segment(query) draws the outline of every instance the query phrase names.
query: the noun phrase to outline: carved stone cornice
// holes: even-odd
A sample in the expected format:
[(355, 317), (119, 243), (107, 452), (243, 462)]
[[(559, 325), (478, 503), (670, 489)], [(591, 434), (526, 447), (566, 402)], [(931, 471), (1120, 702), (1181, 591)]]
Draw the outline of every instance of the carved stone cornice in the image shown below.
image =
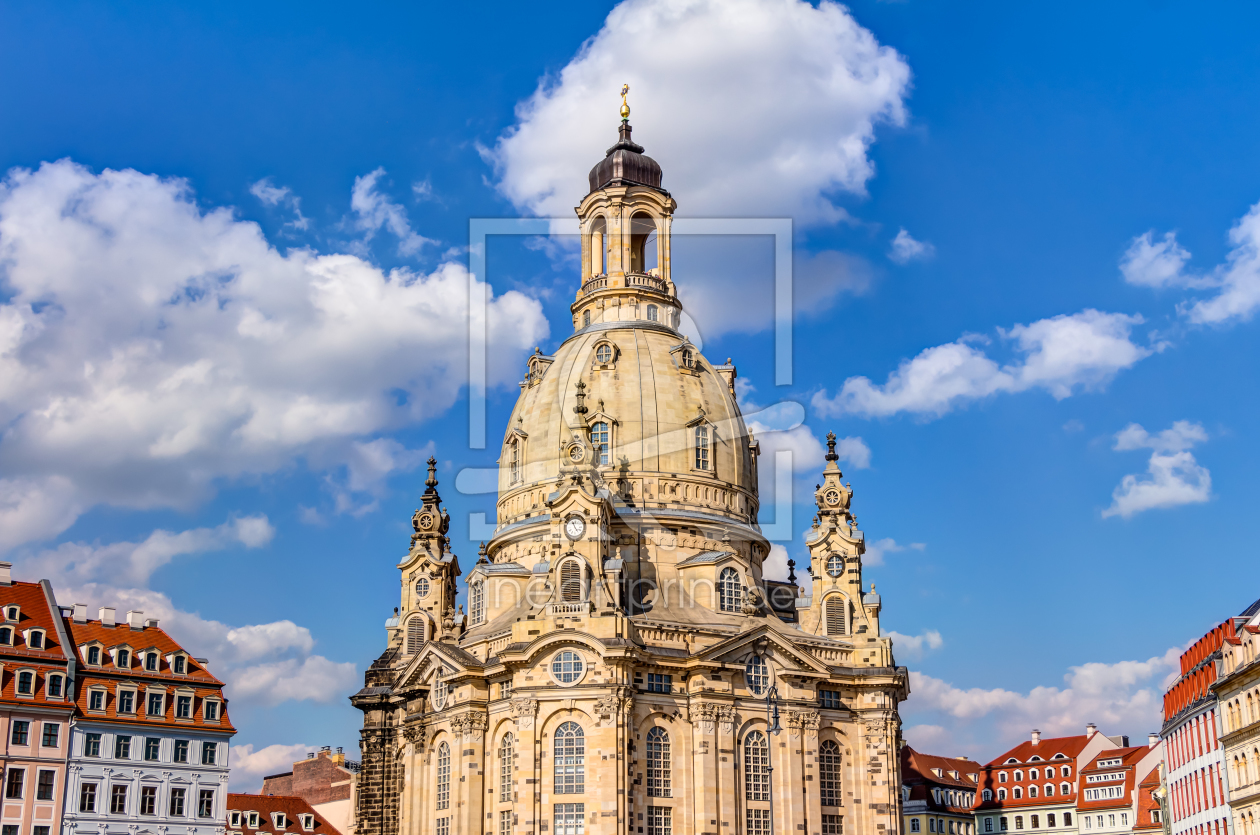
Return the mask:
[(452, 732), (460, 736), (466, 741), (473, 741), (480, 740), (488, 725), (486, 713), (478, 711), (469, 711), (453, 717), (449, 721)]
[(723, 733), (732, 733), (737, 719), (736, 712), (733, 706), (719, 703), (701, 702), (691, 703), (688, 709), (689, 719), (694, 726), (702, 733), (707, 734), (713, 733), (720, 722)]
[(820, 714), (815, 710), (801, 710), (793, 709), (786, 712), (787, 725), (792, 739), (799, 739), (803, 730), (808, 739), (816, 739), (820, 725)]
[(532, 730), (538, 711), (539, 703), (536, 699), (528, 698), (513, 698), (511, 702), (512, 715), (516, 722), (518, 730)]
[(623, 687), (618, 687), (611, 692), (597, 699), (594, 706), (595, 712), (599, 718), (597, 724), (601, 726), (614, 724), (622, 712), (628, 713), (632, 710), (634, 702), (633, 692), (629, 688)]

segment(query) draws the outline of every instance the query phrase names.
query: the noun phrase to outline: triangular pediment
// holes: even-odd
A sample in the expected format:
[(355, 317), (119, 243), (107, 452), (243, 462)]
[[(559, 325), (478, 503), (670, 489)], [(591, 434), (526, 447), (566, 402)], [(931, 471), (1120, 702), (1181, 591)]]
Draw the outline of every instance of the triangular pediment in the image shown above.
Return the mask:
[(446, 670), (448, 677), (469, 673), (480, 673), (483, 667), (480, 661), (463, 650), (446, 643), (430, 641), (410, 661), (399, 677), (399, 686), (419, 686), (431, 684), (439, 671)]
[(829, 673), (828, 667), (817, 660), (808, 652), (797, 646), (786, 637), (768, 625), (762, 625), (708, 648), (697, 656), (700, 660), (724, 663), (743, 663), (749, 654), (756, 652), (769, 656), (788, 672), (801, 672), (825, 675)]

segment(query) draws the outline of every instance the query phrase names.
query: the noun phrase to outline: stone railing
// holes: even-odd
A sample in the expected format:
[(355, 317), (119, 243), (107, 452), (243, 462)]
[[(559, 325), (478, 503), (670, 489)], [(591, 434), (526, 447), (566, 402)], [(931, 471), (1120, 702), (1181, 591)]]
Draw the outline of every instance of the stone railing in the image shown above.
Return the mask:
[(646, 273), (628, 272), (625, 276), (626, 286), (631, 287), (639, 286), (648, 288), (663, 293), (667, 292), (664, 280), (655, 276)]
[(578, 603), (549, 603), (547, 609), (549, 615), (579, 615), (588, 612), (588, 604), (584, 602)]
[(583, 295), (589, 294), (598, 290), (604, 289), (608, 287), (608, 278), (606, 274), (601, 274), (590, 279), (583, 284), (581, 290)]

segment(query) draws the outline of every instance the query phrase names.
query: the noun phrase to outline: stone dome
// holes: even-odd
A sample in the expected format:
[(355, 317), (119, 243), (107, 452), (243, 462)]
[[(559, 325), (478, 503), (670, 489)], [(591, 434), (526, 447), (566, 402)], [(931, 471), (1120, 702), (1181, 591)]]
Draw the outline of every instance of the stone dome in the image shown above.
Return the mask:
[[(542, 511), (541, 502), (570, 465), (574, 444), (586, 445), (584, 467), (594, 466), (611, 488), (637, 507), (695, 511), (746, 525), (755, 524), (757, 509), (755, 452), (733, 393), (735, 367), (710, 363), (678, 332), (663, 323), (614, 321), (591, 324), (566, 340), (551, 358), (536, 353), (509, 422), (499, 463), (499, 525), (514, 523)], [(596, 453), (598, 424), (606, 424), (609, 437), (606, 464)], [(697, 438), (708, 439), (707, 460), (697, 461)]]
[(661, 166), (653, 159), (643, 154), (644, 148), (631, 140), (632, 128), (626, 120), (620, 125), (618, 142), (607, 151), (605, 157), (589, 173), (590, 193), (610, 184), (636, 184), (661, 189), (662, 175)]

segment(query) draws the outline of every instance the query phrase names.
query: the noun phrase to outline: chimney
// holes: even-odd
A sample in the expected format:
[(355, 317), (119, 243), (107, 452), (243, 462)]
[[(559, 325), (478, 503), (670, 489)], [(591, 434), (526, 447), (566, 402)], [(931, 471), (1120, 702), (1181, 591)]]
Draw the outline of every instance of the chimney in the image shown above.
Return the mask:
[(1159, 743), (1160, 739), (1158, 733), (1152, 732), (1148, 734), (1148, 747), (1152, 748), (1156, 747)]
[(111, 607), (101, 607), (99, 610), (99, 619), (102, 625), (108, 627), (113, 627), (116, 625), (115, 620), (115, 608)]
[(87, 623), (87, 608), (86, 604), (80, 603), (75, 603), (73, 606), (73, 611), (72, 620), (76, 623)]
[(8, 562), (0, 562), (0, 585), (8, 586), (12, 585), (11, 572), (12, 563)]
[(1091, 739), (1097, 730), (1096, 724), (1092, 723), (1087, 724), (1085, 734), (1087, 739)]
[(1031, 741), (1033, 745), (1039, 744), (1040, 740), (1040, 730), (1034, 729), (1031, 733)]
[(160, 621), (156, 618), (144, 619), (144, 628), (157, 627)]
[(143, 630), (143, 612), (139, 610), (129, 610), (127, 613), (127, 621), (131, 629), (136, 630)]

